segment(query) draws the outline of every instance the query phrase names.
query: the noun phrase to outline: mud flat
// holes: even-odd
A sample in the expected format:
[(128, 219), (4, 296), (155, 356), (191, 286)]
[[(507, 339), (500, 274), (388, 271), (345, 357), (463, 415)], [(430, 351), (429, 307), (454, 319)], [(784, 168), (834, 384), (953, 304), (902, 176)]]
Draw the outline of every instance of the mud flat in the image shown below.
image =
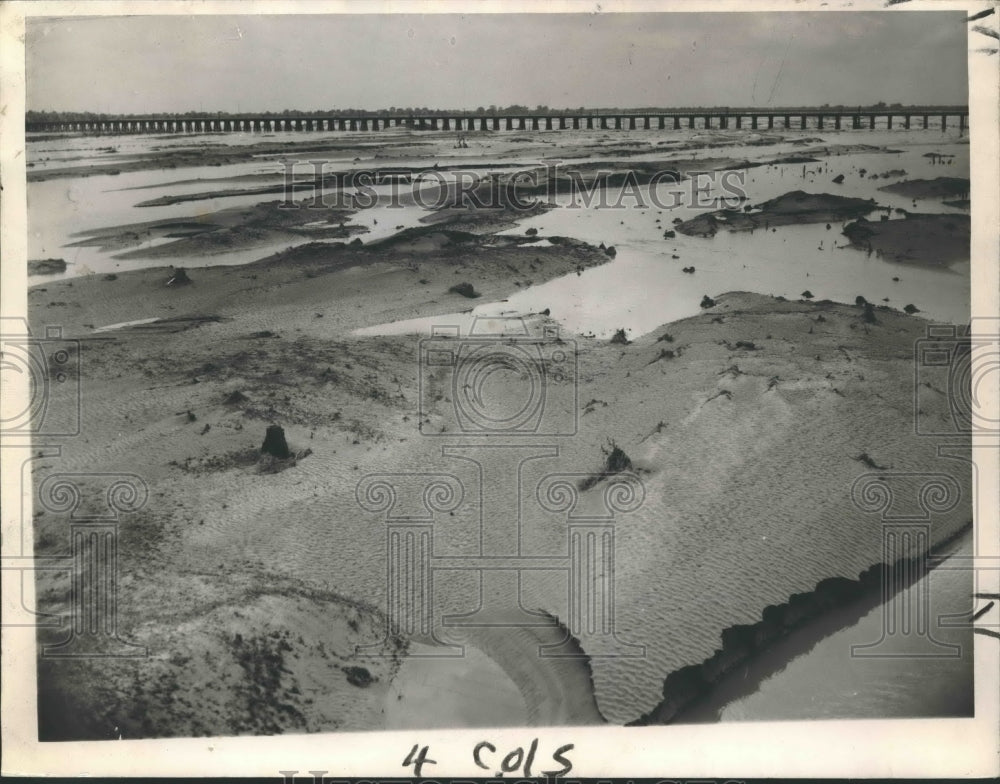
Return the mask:
[(844, 227), (843, 232), (854, 247), (876, 252), (886, 259), (905, 264), (947, 267), (953, 263), (967, 261), (970, 257), (971, 217), (967, 215), (906, 213), (903, 219), (885, 220), (875, 222), (860, 218)]
[[(536, 245), (544, 236), (516, 238), (459, 231), (447, 227), (427, 226), (404, 231), (369, 245), (340, 242), (308, 243), (237, 268), (215, 267), (186, 267), (193, 284), (178, 288), (166, 285), (174, 274), (173, 268), (150, 268), (103, 276), (91, 276), (30, 288), (30, 305), (38, 317), (59, 318), (78, 335), (98, 326), (160, 316), (202, 316), (206, 314), (243, 321), (253, 312), (250, 322), (273, 326), (278, 314), (261, 305), (268, 292), (280, 292), (283, 303), (301, 295), (302, 311), (282, 331), (319, 327), (328, 334), (332, 324), (348, 329), (399, 319), (399, 314), (449, 312), (465, 300), (448, 290), (457, 283), (468, 280), (484, 297), (500, 299), (511, 291), (605, 262), (611, 259), (603, 250), (582, 242), (558, 238), (555, 244)], [(388, 286), (379, 297), (364, 288), (368, 284)], [(345, 278), (341, 273), (354, 269), (359, 271)], [(318, 323), (315, 311), (328, 319)]]
[(746, 205), (743, 210), (725, 209), (702, 214), (676, 225), (676, 230), (690, 236), (713, 237), (721, 227), (733, 231), (745, 231), (782, 226), (840, 221), (866, 215), (878, 206), (872, 201), (829, 194), (811, 194), (801, 191), (793, 191), (757, 205)]
[[(323, 238), (345, 238), (364, 231), (364, 227), (348, 225), (347, 221), (356, 211), (346, 207), (316, 207), (296, 202), (264, 202), (245, 208), (232, 208), (201, 214), (190, 220), (160, 220), (92, 230), (70, 246), (95, 246), (105, 251), (121, 251), (116, 257), (124, 259), (145, 259), (171, 257), (197, 257), (207, 254), (228, 252), (238, 248), (250, 248), (280, 239)], [(156, 245), (135, 248), (156, 240)]]
[(967, 200), (970, 192), (970, 182), (968, 178), (945, 177), (940, 177), (932, 179), (923, 179), (909, 180), (884, 186), (879, 190), (919, 199), (946, 199)]
[[(67, 462), (141, 474), (156, 499), (147, 512), (130, 518), (120, 567), (130, 606), (120, 621), (123, 636), (155, 653), (150, 659), (97, 667), (87, 663), (45, 670), (44, 721), (47, 737), (136, 737), (374, 728), (382, 725), (381, 707), (406, 642), (378, 637), (385, 623), (379, 608), (353, 598), (370, 592), (352, 576), (348, 593), (337, 591), (324, 579), (293, 582), (291, 563), (252, 551), (274, 536), (230, 527), (247, 512), (253, 518), (270, 506), (273, 524), (299, 519), (260, 498), (244, 509), (233, 485), (286, 487), (281, 504), (313, 503), (317, 491), (300, 486), (304, 475), (345, 488), (357, 482), (357, 466), (369, 460), (385, 465), (387, 446), (407, 437), (415, 370), (408, 345), (382, 341), (346, 341), (347, 329), (375, 319), (453, 309), (465, 299), (447, 288), (464, 278), (492, 297), (511, 291), (511, 279), (537, 281), (609, 260), (603, 252), (581, 243), (535, 248), (428, 227), (371, 248), (307, 246), (243, 268), (188, 268), (189, 285), (165, 286), (173, 270), (153, 269), (66, 281), (32, 289), (32, 320), (39, 324), (57, 316), (81, 342), (82, 379), (88, 410), (88, 433)], [(279, 472), (262, 471), (258, 453), (266, 424), (281, 421), (299, 458)], [(533, 716), (573, 718), (573, 699), (592, 699), (587, 688), (533, 703)], [(62, 551), (59, 516), (36, 516), (36, 553)], [(341, 541), (343, 522), (335, 514), (325, 532), (298, 533), (283, 543), (301, 553), (317, 542)], [(47, 609), (65, 608), (68, 596), (43, 578), (39, 590)], [(167, 318), (96, 335), (93, 328), (138, 319), (152, 312)], [(360, 644), (382, 656), (371, 660), (354, 652)], [(345, 574), (337, 558), (322, 570)], [(40, 482), (51, 465), (40, 464), (35, 475)], [(220, 553), (218, 546), (236, 545), (240, 553)], [(364, 572), (381, 572), (369, 558)], [(109, 415), (115, 423), (93, 429)], [(513, 655), (497, 656), (507, 667)]]
[[(280, 157), (292, 153), (326, 154), (340, 158), (363, 155), (368, 156), (379, 150), (392, 150), (396, 155), (418, 154), (427, 143), (411, 135), (379, 136), (379, 145), (373, 146), (369, 137), (338, 138), (309, 143), (301, 141), (266, 141), (263, 135), (261, 141), (243, 145), (204, 142), (178, 145), (162, 145), (128, 158), (77, 166), (29, 169), (27, 180), (31, 182), (71, 177), (83, 177), (127, 172), (207, 166), (222, 166), (251, 161), (264, 156)], [(168, 136), (163, 139), (175, 142), (178, 137)]]
[[(326, 191), (340, 189), (363, 188), (390, 183), (411, 183), (424, 177), (436, 177), (452, 171), (466, 171), (477, 166), (494, 170), (504, 169), (517, 166), (513, 163), (501, 162), (478, 163), (471, 161), (467, 163), (415, 167), (409, 166), (368, 167), (331, 171), (322, 166), (320, 176), (308, 177), (300, 176), (313, 167), (299, 166), (296, 172), (301, 175), (289, 180), (256, 187), (226, 188), (187, 194), (166, 195), (141, 202), (135, 206), (144, 207), (162, 206), (236, 196), (261, 195), (303, 191)], [(231, 181), (247, 180), (274, 179), (274, 175), (263, 175), (255, 174), (235, 177)], [(207, 182), (203, 179), (174, 183)]]
[[(381, 721), (377, 707), (405, 655), (406, 642), (398, 638), (379, 639), (385, 617), (373, 606), (307, 586), (291, 578), (266, 580), (221, 563), (211, 573), (175, 572), (149, 585), (130, 571), (122, 585), (134, 599), (121, 619), (129, 630), (129, 645), (118, 650), (124, 657), (103, 660), (98, 668), (89, 660), (66, 661), (40, 660), (39, 731), (41, 740), (102, 740), (305, 732), (318, 729), (361, 730)], [(156, 522), (146, 516), (143, 531), (130, 531), (124, 553), (134, 567), (140, 559), (153, 569), (157, 559), (138, 555), (143, 546), (156, 551)], [(41, 631), (41, 645), (58, 645), (59, 636)], [(131, 612), (141, 606), (142, 618)]]
[[(823, 140), (819, 138), (756, 132), (728, 133), (705, 131), (662, 141), (662, 132), (648, 131), (635, 141), (621, 139), (621, 131), (608, 130), (519, 132), (464, 131), (460, 133), (468, 142), (468, 154), (459, 154), (455, 149), (455, 132), (385, 132), (313, 139), (276, 139), (267, 134), (258, 134), (256, 140), (247, 142), (245, 134), (234, 134), (237, 144), (198, 140), (196, 134), (188, 144), (184, 137), (170, 136), (161, 137), (164, 143), (122, 158), (95, 159), (72, 166), (46, 165), (44, 153), (29, 160), (28, 182), (154, 170), (209, 166), (222, 167), (266, 159), (279, 160), (294, 156), (309, 159), (385, 161), (400, 160), (405, 168), (412, 159), (432, 157), (441, 165), (447, 165), (447, 158), (465, 161), (476, 155), (486, 155), (496, 162), (502, 154), (537, 160), (556, 157), (562, 160), (587, 158), (597, 156), (627, 158), (658, 153), (703, 150), (741, 145), (756, 147), (774, 146), (788, 141), (799, 146)], [(875, 151), (881, 149), (868, 145), (834, 145), (820, 150), (825, 154), (853, 151)], [(32, 137), (31, 142), (43, 143), (56, 137)], [(106, 149), (97, 149), (93, 153), (107, 153)]]
[(32, 275), (43, 275), (58, 274), (66, 271), (67, 267), (67, 262), (63, 259), (50, 258), (46, 259), (28, 260), (28, 272)]
[[(41, 283), (28, 291), (32, 328), (58, 323), (78, 344), (85, 429), (55, 458), (34, 461), (34, 479), (71, 471), (139, 474), (150, 489), (149, 504), (121, 521), (121, 638), (149, 647), (151, 657), (113, 665), (80, 662), (64, 669), (42, 664), (52, 737), (100, 737), (376, 729), (392, 724), (386, 702), (432, 698), (406, 650), (428, 642), (395, 638), (387, 627), (386, 520), (359, 507), (355, 488), (369, 473), (411, 473), (415, 467), (459, 473), (472, 489), (478, 475), (442, 456), (440, 435), (457, 429), (448, 393), (423, 401), (419, 335), (357, 336), (357, 329), (470, 308), (469, 290), (488, 301), (610, 261), (608, 251), (570, 237), (494, 231), (521, 216), (503, 205), (489, 213), (454, 203), (420, 225), (368, 243), (328, 236), (239, 267), (202, 267), (185, 258), (185, 276), (166, 266)], [(641, 508), (615, 520), (616, 636), (645, 650), (641, 658), (600, 657), (582, 634), (576, 659), (536, 660), (538, 645), (553, 640), (559, 624), (518, 630), (470, 629), (463, 640), (489, 677), (501, 677), (505, 715), (521, 723), (630, 723), (657, 714), (669, 676), (714, 659), (717, 669), (802, 616), (832, 606), (883, 558), (880, 516), (852, 503), (851, 487), (864, 474), (947, 472), (971, 498), (969, 464), (937, 456), (937, 444), (915, 435), (913, 344), (926, 336), (926, 321), (889, 308), (785, 299), (712, 287), (698, 315), (616, 342), (562, 334), (577, 347), (578, 368), (571, 382), (551, 386), (550, 406), (579, 425), (551, 460), (529, 461), (525, 482), (555, 471), (590, 476), (606, 467), (609, 442), (625, 453), (647, 490)], [(871, 200), (787, 194), (769, 203), (775, 224), (861, 216), (872, 210)], [(436, 544), (461, 555), (477, 552), (481, 506), (472, 491), (453, 514), (434, 517)], [(566, 554), (566, 519), (526, 502), (522, 522), (530, 555)], [(522, 582), (522, 604), (555, 618), (568, 618), (566, 574), (540, 571)], [(477, 585), (459, 573), (434, 584), (438, 613), (467, 614)], [(66, 554), (65, 518), (40, 508), (34, 523), (38, 555)], [(951, 422), (946, 381), (930, 378), (920, 388), (920, 416)], [(63, 577), (38, 576), (39, 609), (65, 614), (71, 601)], [(259, 458), (264, 433), (281, 424), (295, 459), (274, 467)], [(962, 504), (931, 519), (933, 545), (966, 526), (972, 512)], [(186, 242), (229, 230), (224, 220), (213, 231), (159, 224), (159, 239)], [(75, 399), (54, 399), (47, 416), (69, 421)], [(541, 304), (534, 324), (556, 328), (561, 314)], [(538, 134), (502, 145), (541, 149), (547, 137)], [(733, 213), (734, 223), (761, 221), (761, 206)], [(587, 507), (601, 504), (600, 486), (578, 492)], [(128, 226), (95, 233), (112, 247)], [(485, 456), (484, 476), (499, 476), (497, 455)], [(475, 689), (452, 699), (479, 699)]]
[[(85, 722), (51, 730), (63, 736), (140, 736), (378, 728), (387, 695), (412, 693), (390, 658), (377, 666), (355, 653), (358, 645), (388, 645), (402, 661), (403, 648), (384, 635), (383, 531), (355, 508), (354, 487), (365, 473), (440, 465), (440, 447), (416, 432), (417, 338), (350, 338), (349, 329), (371, 321), (453, 310), (462, 299), (444, 286), (466, 277), (497, 298), (525, 275), (563, 274), (607, 257), (590, 247), (500, 247), (431, 229), (378, 249), (308, 247), (239, 269), (195, 268), (184, 288), (164, 287), (165, 269), (122, 273), (113, 281), (89, 278), (32, 288), (32, 321), (41, 325), (55, 312), (72, 336), (82, 337), (81, 366), (89, 428), (60, 461), (37, 463), (35, 478), (75, 468), (140, 474), (151, 488), (150, 509), (124, 521), (122, 637), (158, 652), (152, 659), (96, 669), (84, 662), (49, 674), (46, 701)], [(471, 630), (466, 641), (495, 662), (521, 695), (528, 723), (628, 723), (656, 710), (667, 674), (701, 663), (734, 639), (742, 649), (768, 606), (789, 605), (778, 626), (826, 602), (788, 598), (828, 584), (833, 595), (881, 559), (879, 525), (850, 505), (851, 483), (874, 465), (912, 472), (936, 466), (934, 448), (912, 434), (912, 345), (925, 330), (921, 320), (884, 308), (869, 323), (862, 308), (729, 293), (699, 317), (676, 322), (627, 345), (596, 341), (580, 346), (580, 435), (565, 446), (560, 466), (581, 471), (600, 470), (609, 437), (629, 455), (646, 486), (647, 505), (618, 526), (618, 635), (647, 649), (643, 659), (538, 660), (536, 631)], [(251, 455), (269, 422), (284, 425), (291, 448), (304, 456), (279, 473), (263, 473)], [(557, 577), (526, 582), (524, 603), (564, 616), (565, 582)], [(180, 319), (175, 332), (141, 324), (92, 339), (87, 324), (125, 321), (163, 312)], [(60, 518), (43, 513), (35, 520), (38, 553), (61, 552)], [(68, 598), (55, 578), (41, 577), (38, 592), (45, 610), (65, 610)], [(524, 525), (545, 532), (542, 553), (557, 549), (562, 529), (528, 510)], [(442, 610), (467, 609), (468, 588), (441, 585)], [(968, 522), (965, 509), (935, 521), (934, 537), (946, 537)], [(453, 546), (468, 529), (472, 507), (456, 511)], [(929, 400), (924, 415), (948, 417), (944, 395)], [(426, 424), (436, 431), (443, 419), (433, 412)], [(206, 674), (222, 661), (214, 686)]]

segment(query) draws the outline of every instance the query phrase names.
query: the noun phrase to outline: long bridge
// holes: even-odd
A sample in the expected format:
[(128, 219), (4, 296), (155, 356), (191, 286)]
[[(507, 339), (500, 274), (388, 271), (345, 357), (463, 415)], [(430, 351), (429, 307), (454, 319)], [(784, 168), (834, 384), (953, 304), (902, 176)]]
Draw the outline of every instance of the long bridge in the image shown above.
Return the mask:
[(360, 113), (349, 116), (315, 113), (292, 116), (266, 114), (183, 116), (136, 116), (113, 118), (26, 122), (26, 133), (76, 133), (85, 135), (243, 133), (342, 131), (371, 132), (396, 128), (417, 131), (585, 130), (776, 129), (867, 129), (886, 128), (947, 130), (951, 123), (964, 132), (968, 124), (968, 106), (912, 106), (908, 107), (821, 107), (766, 109), (754, 108), (731, 108), (619, 111), (555, 111), (523, 113), (487, 112)]

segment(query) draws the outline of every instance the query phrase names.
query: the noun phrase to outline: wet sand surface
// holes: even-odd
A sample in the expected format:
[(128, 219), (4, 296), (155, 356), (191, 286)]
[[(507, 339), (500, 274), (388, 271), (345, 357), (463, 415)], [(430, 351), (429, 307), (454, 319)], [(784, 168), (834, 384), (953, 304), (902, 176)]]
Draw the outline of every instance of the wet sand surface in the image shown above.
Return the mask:
[[(712, 657), (728, 628), (758, 621), (765, 609), (832, 577), (855, 579), (882, 557), (879, 521), (850, 503), (851, 484), (873, 464), (907, 472), (940, 469), (933, 443), (913, 435), (913, 348), (928, 322), (894, 308), (824, 301), (745, 292), (697, 277), (681, 308), (654, 299), (634, 303), (648, 325), (615, 342), (563, 326), (562, 339), (579, 351), (575, 380), (550, 389), (552, 414), (579, 422), (575, 438), (530, 441), (548, 454), (518, 474), (525, 498), (550, 471), (589, 475), (602, 471), (612, 442), (627, 454), (646, 491), (640, 508), (615, 520), (615, 633), (621, 644), (644, 647), (642, 656), (598, 656), (600, 640), (582, 631), (569, 658), (547, 660), (536, 648), (565, 637), (567, 578), (562, 572), (531, 572), (520, 585), (520, 603), (550, 619), (535, 627), (488, 626), (445, 630), (470, 651), (458, 664), (406, 655), (430, 651), (429, 640), (387, 634), (386, 519), (360, 509), (354, 490), (368, 474), (425, 470), (458, 476), (468, 495), (453, 512), (434, 517), (435, 554), (475, 556), (482, 522), (476, 465), (441, 454), (455, 428), (454, 402), (445, 395), (421, 402), (420, 340), (428, 333), (381, 334), (384, 324), (453, 314), (618, 267), (640, 243), (614, 233), (614, 213), (598, 228), (566, 230), (575, 213), (543, 205), (530, 213), (415, 210), (404, 225), (373, 209), (343, 216), (373, 232), (273, 249), (261, 244), (252, 264), (205, 266), (201, 246), (186, 256), (111, 261), (93, 274), (33, 279), (28, 300), (33, 327), (57, 322), (79, 345), (84, 431), (58, 458), (34, 462), (36, 483), (53, 471), (137, 472), (152, 490), (148, 507), (128, 521), (121, 556), (124, 638), (156, 648), (154, 659), (49, 672), (43, 725), (55, 736), (104, 737), (118, 726), (126, 737), (423, 726), (632, 722), (660, 704), (667, 674)], [(848, 171), (881, 156), (885, 171), (897, 167), (890, 152), (842, 149), (813, 132), (804, 141), (732, 136), (678, 140), (662, 156), (732, 160), (749, 156), (769, 161), (800, 150), (825, 159), (823, 173), (798, 176), (803, 163), (780, 164), (748, 199), (756, 204), (802, 188), (829, 193), (840, 155)], [(524, 143), (502, 135), (482, 138), (478, 156), (586, 155), (632, 157), (619, 140), (528, 134)], [(521, 521), (525, 553), (554, 558), (567, 553), (567, 517), (525, 502)], [(435, 585), (435, 614), (467, 614), (477, 575), (455, 572)], [(671, 212), (644, 215), (668, 275), (687, 281), (668, 239)], [(43, 511), (35, 519), (36, 550), (52, 554), (64, 550), (59, 517)], [(280, 423), (295, 457), (275, 463), (258, 455), (265, 428)], [(412, 135), (391, 155), (420, 156), (413, 137), (435, 145), (425, 164), (452, 156), (445, 136)], [(555, 297), (550, 307), (517, 310), (534, 329), (559, 328), (563, 314)], [(933, 520), (935, 542), (961, 530), (972, 514), (961, 506)], [(486, 449), (476, 456), (485, 476), (514, 481), (499, 453)], [(69, 598), (44, 574), (38, 591), (46, 610), (64, 610)], [(932, 386), (920, 415), (948, 422), (947, 396)], [(95, 238), (132, 230), (131, 215), (87, 228)], [(876, 184), (855, 174), (843, 196), (878, 199)], [(152, 220), (191, 220), (200, 203), (170, 205)], [(579, 492), (583, 506), (600, 508), (604, 484)], [(509, 377), (493, 393), (502, 401), (516, 395), (520, 378)], [(53, 402), (53, 420), (73, 417), (71, 396)], [(712, 239), (694, 237), (683, 253), (707, 253)], [(628, 317), (624, 310), (593, 315), (602, 326)], [(171, 286), (177, 267), (184, 267), (191, 283)], [(954, 473), (967, 492), (969, 477), (959, 467)], [(705, 209), (685, 207), (677, 213), (693, 218)]]

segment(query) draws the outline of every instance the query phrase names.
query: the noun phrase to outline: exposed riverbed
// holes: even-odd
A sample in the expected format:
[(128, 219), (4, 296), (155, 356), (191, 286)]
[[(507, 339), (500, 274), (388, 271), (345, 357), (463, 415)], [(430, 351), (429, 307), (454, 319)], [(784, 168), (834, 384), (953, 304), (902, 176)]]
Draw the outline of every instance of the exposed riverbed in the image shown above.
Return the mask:
[[(456, 686), (427, 724), (441, 727), (449, 714), (471, 724), (635, 720), (659, 704), (666, 674), (712, 657), (726, 629), (758, 620), (762, 611), (833, 576), (854, 579), (881, 557), (878, 524), (850, 504), (850, 486), (869, 462), (907, 472), (938, 466), (931, 443), (912, 435), (912, 348), (930, 320), (962, 324), (969, 316), (969, 264), (903, 264), (850, 245), (843, 220), (687, 237), (674, 224), (719, 208), (724, 172), (637, 187), (630, 196), (517, 212), (435, 211), (407, 185), (398, 201), (391, 185), (372, 185), (376, 207), (349, 204), (332, 224), (319, 215), (278, 227), (288, 235), (192, 252), (195, 230), (227, 231), (232, 221), (281, 195), (242, 192), (179, 202), (170, 198), (274, 184), (295, 144), (247, 160), (259, 137), (214, 137), (211, 144), (247, 147), (232, 159), (204, 149), (220, 166), (147, 167), (159, 139), (99, 140), (59, 139), (29, 147), (29, 157), (52, 170), (29, 184), (29, 254), (32, 259), (66, 258), (66, 272), (29, 279), (33, 323), (59, 323), (84, 342), (87, 433), (61, 456), (59, 466), (138, 471), (153, 485), (158, 500), (147, 521), (159, 544), (124, 549), (124, 574), (165, 573), (178, 607), (165, 607), (155, 585), (135, 592), (129, 633), (152, 640), (142, 607), (156, 608), (158, 625), (171, 629), (175, 610), (197, 619), (224, 594), (237, 614), (243, 601), (212, 582), (232, 574), (303, 575), (345, 616), (334, 661), (287, 676), (280, 695), (305, 717), (294, 728), (327, 729), (338, 704), (355, 701), (342, 729), (415, 726), (427, 701), (449, 681)], [(551, 398), (580, 428), (561, 442), (550, 470), (599, 473), (611, 441), (626, 452), (647, 490), (642, 508), (617, 523), (617, 633), (643, 657), (600, 657), (584, 634), (573, 663), (524, 665), (546, 631), (508, 639), (470, 630), (461, 636), (472, 652), (454, 672), (385, 643), (396, 659), (372, 669), (366, 692), (355, 685), (362, 662), (342, 642), (378, 639), (379, 613), (387, 611), (384, 520), (358, 510), (355, 487), (369, 473), (448, 469), (475, 488), (476, 472), (443, 459), (437, 435), (456, 432), (448, 394), (422, 401), (418, 338), (440, 323), (465, 328), (479, 315), (529, 315), (532, 328), (554, 328), (579, 347), (579, 375)], [(308, 137), (309, 144), (327, 144), (336, 170), (404, 164), (443, 169), (464, 163), (473, 177), (536, 170), (555, 159), (628, 171), (630, 160), (693, 171), (699, 161), (741, 176), (738, 210), (796, 191), (874, 200), (869, 219), (905, 220), (902, 211), (965, 216), (969, 211), (935, 196), (880, 190), (915, 178), (968, 177), (968, 147), (954, 133), (805, 131), (767, 138), (746, 132), (499, 133), (469, 135), (470, 148), (455, 148), (450, 134)], [(880, 696), (894, 684), (931, 677), (902, 663), (864, 675), (865, 698), (847, 701), (855, 716), (908, 714)], [(457, 556), (475, 552), (480, 511), (471, 492), (464, 505), (436, 520), (442, 552)], [(551, 558), (566, 551), (566, 519), (527, 506), (522, 521), (528, 550)], [(522, 584), (522, 604), (563, 620), (568, 614), (564, 574), (533, 573)], [(261, 473), (253, 459), (265, 423), (282, 422), (300, 459), (276, 473)], [(473, 575), (455, 572), (435, 587), (441, 612), (463, 613), (477, 587)], [(715, 711), (725, 718), (775, 716), (765, 705), (744, 707), (739, 689)], [(971, 673), (964, 662), (932, 674), (956, 694), (969, 694)], [(118, 156), (122, 173), (75, 176), (55, 164), (85, 164)], [(188, 654), (217, 632), (193, 624), (171, 643)], [(105, 678), (122, 705), (129, 705), (132, 673), (123, 667)], [(935, 522), (934, 539), (948, 538), (969, 521), (961, 508)], [(297, 643), (290, 627), (291, 649), (312, 663), (320, 631)], [(823, 685), (847, 693), (858, 671), (842, 668)], [(430, 203), (457, 182), (453, 173), (423, 186)], [(190, 574), (217, 576), (189, 596), (176, 587)], [(160, 228), (145, 238), (135, 226), (176, 221), (182, 238)], [(305, 686), (327, 700), (322, 713), (303, 707)], [(187, 269), (191, 284), (167, 287), (171, 266)], [(183, 675), (182, 691), (214, 689), (196, 675)], [(198, 726), (171, 717), (147, 734)], [(494, 712), (479, 703), (483, 682), (493, 684)], [(228, 637), (208, 646), (212, 655), (229, 656), (233, 642)], [(945, 418), (948, 401), (934, 398), (924, 414)], [(482, 458), (489, 477), (504, 467), (495, 455)], [(920, 715), (959, 710), (928, 701)], [(830, 614), (830, 629), (856, 622)], [(857, 297), (883, 309), (866, 313)]]

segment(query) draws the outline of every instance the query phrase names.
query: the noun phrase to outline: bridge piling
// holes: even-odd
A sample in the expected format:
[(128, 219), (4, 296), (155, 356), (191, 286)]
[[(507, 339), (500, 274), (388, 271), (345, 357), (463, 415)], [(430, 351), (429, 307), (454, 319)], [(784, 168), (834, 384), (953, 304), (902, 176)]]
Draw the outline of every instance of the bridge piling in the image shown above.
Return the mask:
[(209, 134), (232, 133), (347, 131), (374, 131), (403, 127), (416, 130), (499, 131), (503, 125), (509, 130), (578, 130), (586, 125), (587, 129), (644, 130), (673, 128), (738, 129), (750, 127), (757, 131), (766, 122), (770, 131), (782, 120), (784, 129), (829, 128), (876, 129), (880, 118), (885, 117), (886, 128), (893, 129), (897, 124), (908, 130), (931, 127), (930, 117), (940, 117), (942, 132), (947, 130), (950, 117), (963, 133), (968, 126), (968, 107), (923, 106), (905, 108), (898, 112), (879, 108), (851, 110), (815, 109), (778, 110), (720, 109), (697, 114), (682, 110), (652, 114), (623, 112), (613, 113), (562, 112), (504, 116), (475, 114), (420, 116), (389, 115), (372, 113), (352, 117), (294, 116), (135, 117), (25, 122), (28, 133), (75, 133), (87, 135), (129, 135), (162, 133)]

